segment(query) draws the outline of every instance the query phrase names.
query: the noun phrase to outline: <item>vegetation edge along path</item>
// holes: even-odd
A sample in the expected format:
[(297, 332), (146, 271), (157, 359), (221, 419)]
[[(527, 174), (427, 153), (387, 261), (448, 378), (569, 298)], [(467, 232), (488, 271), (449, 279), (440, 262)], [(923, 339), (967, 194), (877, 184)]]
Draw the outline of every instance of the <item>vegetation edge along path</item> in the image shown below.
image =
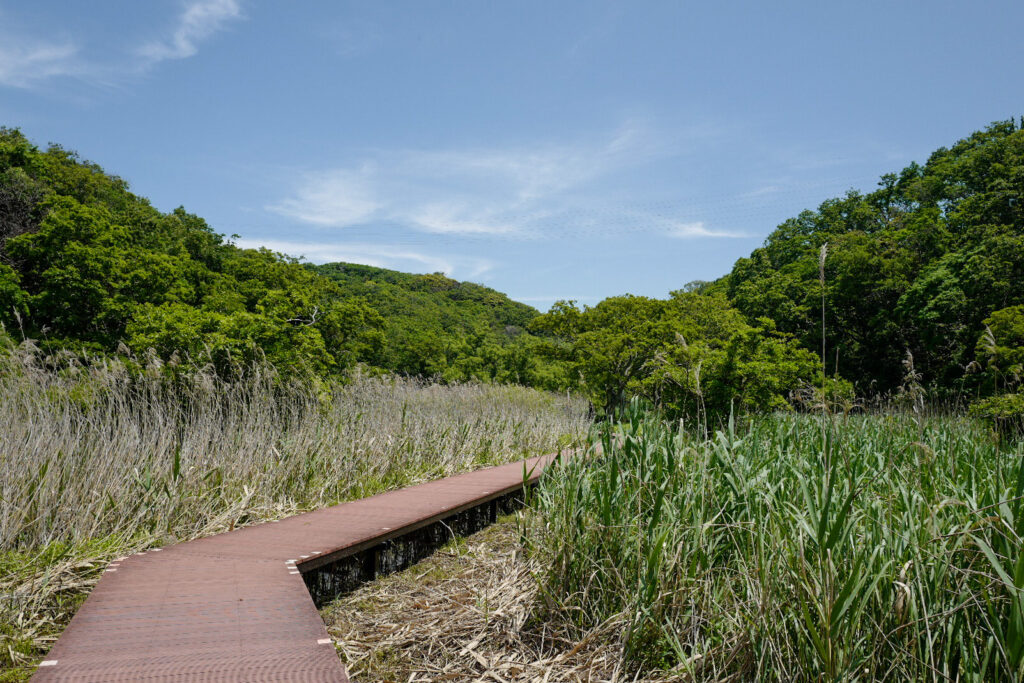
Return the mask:
[(470, 472), (286, 518), (146, 552), (113, 562), (37, 671), (32, 681), (161, 680), (291, 680), (348, 682), (348, 678), (307, 587), (314, 572), (372, 546), (450, 519), (518, 491), (526, 484), (534, 482), (555, 456), (543, 456)]

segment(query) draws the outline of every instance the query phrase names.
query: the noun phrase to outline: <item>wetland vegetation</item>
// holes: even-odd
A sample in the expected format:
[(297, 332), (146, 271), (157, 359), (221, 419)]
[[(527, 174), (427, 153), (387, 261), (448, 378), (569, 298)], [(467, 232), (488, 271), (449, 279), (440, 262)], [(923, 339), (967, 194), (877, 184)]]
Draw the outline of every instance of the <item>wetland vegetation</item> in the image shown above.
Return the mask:
[(313, 265), (266, 250), (242, 249), (182, 207), (164, 214), (103, 169), (56, 145), (40, 150), (15, 129), (0, 129), (0, 657), (8, 677), (23, 678), (69, 619), (108, 559), (154, 545), (174, 542), (585, 441), (585, 452), (548, 473), (519, 525), (522, 561), (532, 582), (508, 629), (558, 636), (532, 652), (590, 653), (594, 637), (615, 645), (611, 678), (639, 675), (694, 680), (1020, 680), (1024, 666), (1024, 472), (1021, 440), (1024, 412), (1024, 124), (1000, 121), (882, 179), (874, 191), (850, 191), (783, 223), (718, 281), (685, 283), (664, 299), (625, 295), (585, 307), (563, 300), (544, 314), (481, 285), (350, 264)]

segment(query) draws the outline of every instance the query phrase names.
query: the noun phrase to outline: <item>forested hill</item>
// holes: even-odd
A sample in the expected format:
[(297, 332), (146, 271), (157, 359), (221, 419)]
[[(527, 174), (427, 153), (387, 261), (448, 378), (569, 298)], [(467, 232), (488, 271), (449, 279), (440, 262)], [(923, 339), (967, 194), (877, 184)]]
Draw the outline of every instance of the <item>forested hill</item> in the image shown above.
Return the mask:
[(530, 321), (540, 314), (532, 307), (512, 300), (498, 291), (473, 283), (456, 281), (438, 273), (418, 275), (364, 265), (345, 263), (330, 263), (309, 268), (335, 281), (344, 296), (365, 300), (383, 316), (384, 334), (376, 364), (408, 374), (427, 375), (437, 374), (457, 377), (501, 375), (502, 371), (495, 363), (525, 330)]
[(852, 191), (782, 223), (750, 257), (738, 260), (730, 274), (707, 289), (724, 293), (749, 320), (769, 316), (780, 331), (794, 334), (805, 348), (821, 352), (821, 288), (819, 284), (821, 249), (827, 243), (824, 265), (826, 360), (828, 373), (841, 375), (857, 384), (861, 393), (892, 390), (903, 382), (913, 362), (913, 371), (925, 385), (948, 392), (979, 388), (979, 384), (1020, 380), (1024, 338), (1024, 292), (1024, 132), (1024, 118), (1018, 127), (1013, 120), (997, 123), (931, 155), (924, 165), (913, 163), (899, 172), (883, 176), (876, 190), (866, 193)]
[[(425, 313), (431, 317), (459, 310), (459, 322), (464, 324), (472, 320), (479, 320), (497, 329), (509, 327), (523, 328), (540, 313), (529, 305), (515, 301), (499, 291), (478, 284), (453, 280), (440, 273), (424, 274), (413, 274), (366, 265), (340, 262), (307, 266), (337, 282), (345, 292), (365, 297), (380, 304), (378, 310), (396, 315), (421, 317), (418, 307), (435, 309), (436, 313)], [(439, 321), (444, 327), (445, 321)]]
[(180, 208), (164, 214), (130, 191), (126, 182), (57, 145), (42, 151), (15, 129), (0, 128), (0, 335), (0, 339), (28, 339), (45, 348), (104, 354), (129, 351), (139, 358), (154, 352), (166, 362), (211, 364), (225, 374), (264, 356), (285, 373), (322, 376), (339, 375), (358, 362), (388, 370), (458, 380), (473, 379), (522, 382), (550, 386), (559, 383), (533, 351), (537, 339), (522, 329), (538, 312), (489, 289), (435, 275), (412, 275), (347, 264), (314, 267), (278, 253), (237, 248), (199, 217)]
[(397, 315), (419, 315), (418, 306), (436, 310), (425, 314), (430, 316), (451, 313), (458, 307), (460, 319), (456, 323), (482, 322), (497, 329), (512, 327), (522, 329), (540, 313), (536, 308), (513, 300), (500, 292), (481, 285), (453, 280), (438, 272), (419, 274), (355, 263), (337, 263), (308, 266), (339, 284), (343, 291), (358, 296), (364, 296), (380, 304), (378, 310)]
[[(976, 402), (979, 414), (1024, 420), (1024, 342), (1024, 126), (1005, 120), (932, 154), (928, 161), (882, 177), (877, 189), (867, 193), (852, 191), (782, 223), (750, 257), (739, 259), (730, 273), (719, 280), (674, 292), (666, 299), (626, 296), (609, 298), (592, 307), (579, 308), (572, 302), (560, 302), (530, 325), (559, 341), (550, 347), (597, 406), (612, 407), (639, 395), (675, 414), (686, 416), (820, 404), (823, 385), (832, 404), (845, 411), (856, 405), (855, 397), (893, 398), (919, 406), (922, 401)], [(825, 340), (824, 367), (821, 360), (823, 323)]]
[[(823, 382), (837, 395), (898, 393), (918, 385), (934, 389), (932, 397), (973, 397), (1010, 393), (1024, 414), (1024, 394), (1015, 394), (1024, 376), (1024, 129), (1010, 121), (997, 123), (882, 179), (874, 192), (851, 191), (782, 223), (763, 244), (721, 280), (660, 299), (622, 295), (582, 309), (560, 301), (546, 315), (488, 288), (432, 274), (416, 275), (345, 263), (314, 266), (271, 251), (239, 249), (183, 207), (165, 214), (130, 192), (125, 182), (56, 145), (41, 151), (16, 130), (0, 128), (0, 324), (0, 341), (25, 338), (45, 347), (108, 354), (129, 351), (138, 357), (154, 353), (168, 363), (190, 359), (226, 372), (264, 356), (286, 373), (336, 377), (358, 363), (387, 370), (454, 381), (472, 379), (580, 390), (606, 410), (638, 395), (679, 414), (784, 408), (810, 399)], [(825, 381), (819, 356), (824, 303)]]

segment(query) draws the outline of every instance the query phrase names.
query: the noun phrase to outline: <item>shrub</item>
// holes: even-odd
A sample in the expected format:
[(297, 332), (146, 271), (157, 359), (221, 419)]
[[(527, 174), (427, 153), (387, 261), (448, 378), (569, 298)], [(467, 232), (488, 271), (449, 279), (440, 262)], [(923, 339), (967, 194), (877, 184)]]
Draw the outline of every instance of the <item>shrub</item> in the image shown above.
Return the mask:
[(1012, 393), (982, 399), (972, 404), (969, 409), (970, 415), (982, 419), (993, 427), (1001, 437), (1018, 437), (1024, 435), (1024, 394)]

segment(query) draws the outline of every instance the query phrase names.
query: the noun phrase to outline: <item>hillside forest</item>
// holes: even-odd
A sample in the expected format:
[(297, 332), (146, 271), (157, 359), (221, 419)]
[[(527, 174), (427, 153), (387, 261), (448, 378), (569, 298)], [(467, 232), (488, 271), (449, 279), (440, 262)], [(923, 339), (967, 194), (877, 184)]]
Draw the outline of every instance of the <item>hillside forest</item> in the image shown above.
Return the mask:
[(925, 161), (882, 176), (875, 190), (851, 190), (780, 224), (758, 248), (717, 281), (686, 284), (663, 299), (623, 294), (589, 307), (562, 300), (544, 314), (486, 287), (434, 274), (415, 275), (348, 263), (316, 265), (263, 249), (243, 249), (183, 207), (164, 213), (130, 190), (127, 182), (57, 144), (41, 149), (15, 128), (0, 131), (0, 344), (34, 344), (43, 354), (73, 356), (80, 361), (117, 356), (129, 364), (158, 361), (168, 374), (199, 365), (227, 378), (264, 359), (288, 376), (318, 381), (345, 377), (357, 368), (453, 382), (480, 381), (580, 392), (600, 412), (613, 411), (636, 396), (677, 416), (722, 417), (731, 412), (797, 409), (825, 401), (848, 411), (868, 401), (899, 400), (972, 406), (976, 413), (1003, 420), (1024, 413), (1024, 397), (1018, 393), (1024, 365), (1024, 123), (1007, 119), (936, 151)]

